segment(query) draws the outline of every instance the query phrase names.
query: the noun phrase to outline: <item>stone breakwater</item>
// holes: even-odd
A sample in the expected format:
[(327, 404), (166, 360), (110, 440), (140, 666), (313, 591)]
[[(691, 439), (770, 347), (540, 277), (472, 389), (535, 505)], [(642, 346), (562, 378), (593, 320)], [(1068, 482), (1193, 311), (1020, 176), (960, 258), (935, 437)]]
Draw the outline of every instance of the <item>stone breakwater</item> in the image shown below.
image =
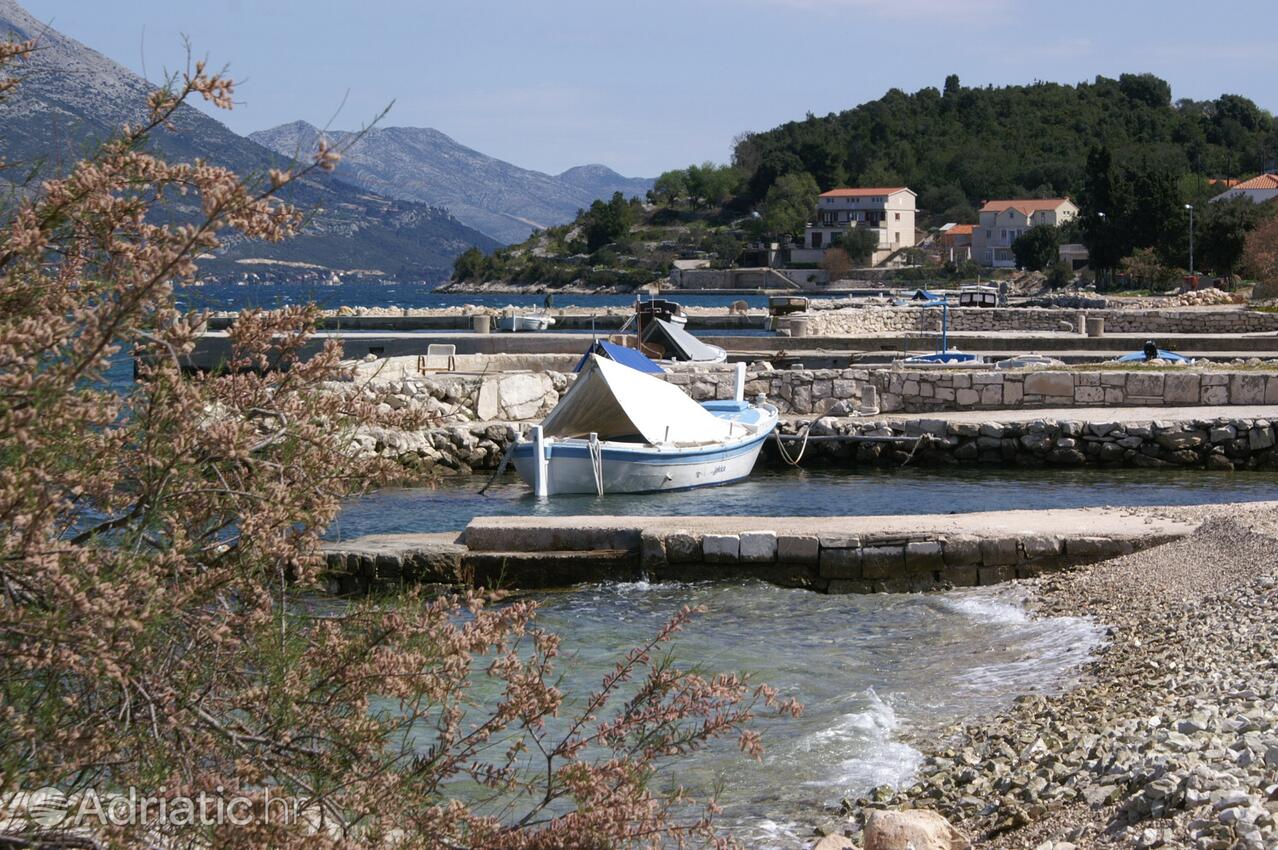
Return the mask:
[[(1042, 419), (1025, 422), (980, 422), (934, 419), (886, 420), (839, 419), (826, 417), (815, 420), (792, 419), (781, 422), (781, 434), (797, 435), (805, 429), (816, 438), (840, 437), (853, 439), (810, 440), (804, 451), (804, 461), (837, 465), (951, 465), (1078, 466), (1088, 464), (1150, 468), (1195, 467), (1214, 469), (1278, 469), (1277, 433), (1271, 420), (1255, 418), (1222, 418), (1133, 422)], [(796, 456), (801, 439), (790, 444), (789, 453)], [(775, 457), (775, 446), (767, 444), (768, 457)]]
[[(865, 387), (874, 387), (878, 410), (888, 413), (957, 410), (1090, 407), (1134, 407), (1278, 404), (1278, 371), (1199, 371), (1179, 366), (1174, 371), (1156, 371), (1150, 368), (1106, 371), (1056, 369), (1048, 370), (951, 370), (865, 369), (768, 371), (748, 373), (747, 396), (763, 393), (785, 413), (845, 415), (868, 401)], [(731, 387), (730, 375), (710, 373), (703, 375), (672, 375), (667, 379), (686, 388), (693, 397), (715, 398)]]
[[(1026, 369), (1022, 370), (926, 370), (893, 368), (865, 369), (777, 370), (760, 361), (747, 371), (746, 398), (763, 395), (783, 413), (844, 416), (872, 402), (867, 390), (873, 388), (873, 405), (883, 413), (1081, 407), (1168, 407), (1278, 404), (1278, 370), (1133, 367), (1121, 370)], [(441, 422), (541, 420), (576, 378), (572, 372), (536, 371), (407, 374), (400, 368), (393, 377), (379, 376), (356, 383), (331, 385), (335, 393), (362, 393), (366, 398), (383, 402), (393, 409), (414, 408)], [(664, 376), (696, 401), (732, 399), (735, 391), (735, 370), (719, 367), (682, 368)]]
[[(955, 465), (1032, 466), (1108, 465), (1147, 468), (1278, 469), (1278, 437), (1273, 420), (1256, 418), (1229, 418), (1098, 422), (1066, 419), (1042, 419), (1024, 422), (978, 422), (937, 419), (871, 419), (823, 417), (818, 419), (786, 419), (780, 426), (781, 434), (798, 436), (806, 428), (813, 438), (839, 438), (810, 440), (803, 452), (803, 465), (850, 466)], [(465, 474), (496, 469), (507, 447), (530, 429), (529, 422), (466, 422), (414, 431), (363, 428), (353, 438), (352, 449), (362, 454), (392, 457), (411, 475), (450, 473)], [(760, 461), (767, 463), (782, 462), (775, 444), (769, 440)], [(788, 445), (790, 456), (798, 455), (800, 439)]]
[(1192, 848), (1199, 850), (1270, 850), (1278, 845), (1278, 698), (1278, 540), (1273, 503), (1252, 507), (1235, 505), (1220, 509), (1192, 537), (1065, 574), (1054, 574), (1028, 584), (1040, 615), (1093, 617), (1109, 626), (1109, 643), (1083, 672), (1079, 687), (1057, 696), (1024, 696), (1002, 715), (954, 727), (924, 745), (927, 756), (910, 787), (883, 787), (860, 799), (845, 801), (842, 834), (858, 836), (868, 815), (882, 809), (925, 807), (945, 813), (982, 847), (1064, 850), (1077, 847)]
[[(1278, 314), (1240, 309), (1188, 309), (1184, 310), (1090, 309), (1084, 311), (1089, 318), (1104, 318), (1106, 333), (1159, 334), (1233, 334), (1278, 332)], [(868, 306), (861, 308), (813, 311), (809, 315), (806, 333), (813, 336), (851, 336), (909, 332), (941, 332), (942, 311), (937, 308)], [(951, 307), (948, 311), (950, 332), (1059, 331), (1066, 327), (1075, 327), (1080, 311), (1075, 309), (1018, 307), (994, 308)]]

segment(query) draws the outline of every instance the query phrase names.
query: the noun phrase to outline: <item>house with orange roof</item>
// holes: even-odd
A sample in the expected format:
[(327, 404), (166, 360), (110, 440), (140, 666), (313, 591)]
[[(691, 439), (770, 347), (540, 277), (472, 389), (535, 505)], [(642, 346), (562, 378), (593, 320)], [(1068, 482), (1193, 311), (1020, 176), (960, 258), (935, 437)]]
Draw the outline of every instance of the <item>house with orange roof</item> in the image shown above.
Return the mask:
[(916, 193), (905, 187), (867, 187), (863, 188), (837, 188), (820, 194), (814, 219), (805, 229), (802, 247), (791, 250), (791, 260), (795, 262), (819, 262), (827, 249), (837, 246), (844, 233), (851, 227), (870, 229), (877, 236), (878, 244), (870, 261), (876, 265), (898, 249), (915, 246)]
[(1212, 198), (1212, 202), (1216, 202), (1242, 196), (1255, 203), (1264, 203), (1278, 197), (1278, 173), (1267, 173), (1245, 181), (1239, 182), (1218, 196)]
[(1016, 263), (1012, 245), (1021, 235), (1034, 226), (1043, 225), (1059, 226), (1077, 217), (1079, 208), (1067, 198), (1048, 199), (1015, 199), (986, 201), (979, 211), (979, 222), (974, 230), (972, 240), (972, 255), (974, 260), (982, 265), (997, 268), (1016, 268)]
[(942, 251), (943, 258), (953, 263), (958, 263), (971, 259), (973, 233), (976, 226), (969, 224), (960, 224), (948, 223), (941, 228), (937, 238), (937, 242)]

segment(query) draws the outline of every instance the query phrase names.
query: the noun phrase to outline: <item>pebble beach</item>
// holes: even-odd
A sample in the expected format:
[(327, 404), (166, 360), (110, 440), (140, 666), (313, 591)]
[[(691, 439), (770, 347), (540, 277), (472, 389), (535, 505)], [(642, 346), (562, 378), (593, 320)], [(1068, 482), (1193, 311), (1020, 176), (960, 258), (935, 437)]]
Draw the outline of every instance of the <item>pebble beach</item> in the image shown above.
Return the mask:
[[(1058, 696), (1023, 696), (1005, 713), (959, 726), (921, 746), (928, 754), (912, 786), (897, 791), (884, 787), (845, 805), (853, 839), (869, 813), (878, 808), (925, 808), (940, 811), (976, 846), (1044, 850), (1111, 847), (1269, 850), (1278, 846), (1278, 516), (1278, 505), (1262, 503), (1191, 509), (1202, 526), (1189, 538), (1076, 570), (1024, 582), (1036, 616), (1086, 616), (1107, 627), (1108, 639), (1081, 672), (1078, 686)], [(1169, 517), (1188, 518), (1190, 509), (1166, 509)]]

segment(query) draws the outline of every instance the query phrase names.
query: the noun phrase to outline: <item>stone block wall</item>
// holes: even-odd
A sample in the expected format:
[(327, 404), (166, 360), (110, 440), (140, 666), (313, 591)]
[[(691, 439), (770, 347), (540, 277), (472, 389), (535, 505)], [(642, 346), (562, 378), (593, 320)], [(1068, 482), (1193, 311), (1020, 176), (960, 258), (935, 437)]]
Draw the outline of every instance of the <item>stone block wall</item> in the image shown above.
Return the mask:
[[(1278, 331), (1278, 314), (1238, 309), (1146, 310), (1035, 308), (972, 308), (950, 307), (949, 312), (949, 330), (957, 332), (1035, 331), (1061, 331), (1067, 325), (1073, 328), (1080, 314), (1105, 319), (1105, 333), (1162, 334), (1234, 334)], [(819, 310), (811, 312), (807, 332), (811, 336), (848, 336), (916, 332), (940, 333), (943, 312), (938, 308), (902, 307), (865, 307), (834, 310)]]
[(919, 412), (957, 410), (1085, 407), (1198, 406), (1278, 404), (1278, 372), (1223, 372), (1131, 370), (1119, 371), (1077, 371), (1073, 370), (1011, 371), (907, 370), (885, 369), (869, 371), (862, 381), (876, 386), (881, 412)]
[[(1137, 368), (1122, 371), (1038, 370), (977, 371), (952, 369), (914, 370), (887, 368), (873, 369), (777, 370), (747, 373), (746, 398), (762, 394), (786, 414), (847, 415), (862, 403), (866, 384), (876, 388), (880, 412), (903, 413), (954, 410), (1091, 407), (1184, 406), (1278, 404), (1278, 372), (1159, 371)], [(735, 374), (729, 369), (674, 373), (666, 377), (698, 401), (733, 398)]]
[(1151, 539), (1080, 536), (910, 536), (792, 535), (765, 530), (732, 534), (696, 534), (678, 530), (663, 534), (645, 532), (640, 548), (640, 564), (645, 574), (659, 580), (687, 580), (752, 576), (785, 586), (803, 587), (831, 594), (924, 591), (946, 588), (995, 584), (1069, 566), (1107, 559), (1159, 541)]
[[(834, 466), (969, 465), (1038, 467), (1094, 465), (1137, 468), (1278, 469), (1278, 428), (1268, 419), (1219, 417), (1214, 419), (1121, 421), (1083, 421), (1064, 419), (1041, 419), (1024, 422), (961, 422), (921, 418), (899, 421), (871, 421), (827, 418), (782, 423), (782, 435), (795, 434), (806, 425), (814, 436), (848, 438), (809, 442), (803, 456), (805, 465)], [(775, 444), (765, 444), (765, 460), (779, 462)]]

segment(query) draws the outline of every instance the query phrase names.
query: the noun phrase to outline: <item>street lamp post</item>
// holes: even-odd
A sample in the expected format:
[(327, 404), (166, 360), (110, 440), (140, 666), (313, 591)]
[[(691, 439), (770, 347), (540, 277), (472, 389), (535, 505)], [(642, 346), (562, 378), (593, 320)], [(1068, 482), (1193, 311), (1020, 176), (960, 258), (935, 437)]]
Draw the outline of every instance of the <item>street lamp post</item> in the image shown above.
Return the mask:
[[(1101, 211), (1097, 211), (1097, 216), (1101, 221), (1102, 225), (1106, 224), (1107, 218), (1106, 212)], [(1108, 270), (1110, 279), (1108, 282), (1112, 285), (1112, 270)]]
[(1189, 210), (1189, 273), (1191, 277), (1194, 275), (1194, 206), (1190, 204), (1185, 204), (1185, 209)]

